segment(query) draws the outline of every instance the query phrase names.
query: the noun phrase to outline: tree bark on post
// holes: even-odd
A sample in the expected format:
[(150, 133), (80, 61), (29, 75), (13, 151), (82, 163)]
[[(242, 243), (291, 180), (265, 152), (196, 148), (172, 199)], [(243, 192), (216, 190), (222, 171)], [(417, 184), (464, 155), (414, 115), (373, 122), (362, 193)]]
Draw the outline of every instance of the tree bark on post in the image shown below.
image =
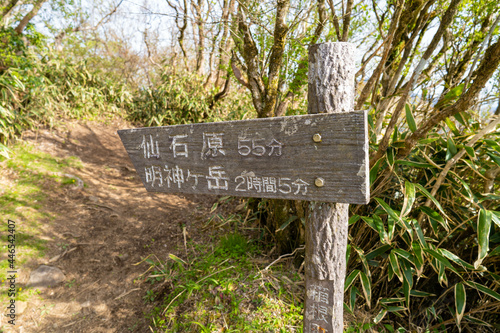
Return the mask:
[[(306, 284), (306, 292), (304, 322), (304, 333), (343, 333), (343, 310), (344, 288), (346, 265), (346, 254), (348, 230), (348, 204), (338, 203), (325, 203), (311, 202), (308, 210), (306, 224), (306, 255), (305, 262)], [(341, 42), (312, 45), (309, 52), (308, 103), (308, 113), (336, 113), (352, 111), (354, 107), (355, 81), (355, 46), (350, 43)]]

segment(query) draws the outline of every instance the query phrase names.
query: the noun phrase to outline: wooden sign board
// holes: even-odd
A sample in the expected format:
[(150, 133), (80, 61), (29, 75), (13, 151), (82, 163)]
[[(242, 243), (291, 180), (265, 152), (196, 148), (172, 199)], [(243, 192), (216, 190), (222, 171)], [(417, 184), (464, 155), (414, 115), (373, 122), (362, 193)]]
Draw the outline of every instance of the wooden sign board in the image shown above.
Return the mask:
[(118, 133), (131, 159), (147, 190), (157, 192), (226, 195), (237, 196), (364, 204), (369, 200), (367, 117), (365, 110), (345, 113), (306, 115), (224, 122), (119, 130)]

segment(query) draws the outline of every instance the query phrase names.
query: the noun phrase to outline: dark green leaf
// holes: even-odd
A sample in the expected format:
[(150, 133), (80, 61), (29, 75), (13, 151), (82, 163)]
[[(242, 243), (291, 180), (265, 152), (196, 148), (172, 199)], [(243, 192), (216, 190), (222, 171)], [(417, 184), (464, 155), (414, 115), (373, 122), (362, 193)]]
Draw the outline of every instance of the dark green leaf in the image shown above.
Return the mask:
[(406, 259), (409, 260), (411, 259), (411, 254), (409, 252), (402, 249), (394, 249), (393, 252)]
[(379, 236), (382, 243), (389, 243), (388, 235), (387, 234), (385, 230), (383, 222), (379, 216), (377, 215), (373, 215), (373, 221), (378, 231)]
[(457, 149), (454, 142), (452, 138), (448, 138), (447, 143), (446, 161), (447, 161), (457, 154)]
[(463, 316), (465, 312), (466, 300), (466, 293), (464, 285), (462, 283), (458, 283), (454, 286), (455, 304), (455, 318), (457, 322), (457, 326), (459, 326), (460, 328), (460, 323)]
[(417, 242), (412, 242), (412, 247), (414, 255), (414, 264), (417, 272), (417, 276), (420, 277), (423, 271), (424, 259), (423, 253), (419, 243)]
[(476, 289), (484, 293), (485, 294), (490, 296), (494, 298), (498, 301), (500, 301), (500, 294), (483, 285), (480, 284), (473, 281), (464, 282), (471, 287)]
[(462, 116), (462, 112), (454, 114), (454, 118), (461, 124), (465, 126), (466, 126), (466, 123)]
[(490, 252), (490, 256), (492, 257), (495, 256), (500, 255), (500, 245), (498, 246)]
[(394, 252), (394, 250), (390, 253), (389, 258), (389, 262), (391, 267), (393, 271), (401, 282), (403, 281), (403, 274), (402, 274), (400, 269), (399, 264), (397, 257)]
[(381, 199), (379, 198), (375, 198), (375, 199), (390, 216), (395, 220), (399, 220), (399, 217), (395, 211), (386, 203)]
[(392, 247), (389, 245), (384, 245), (374, 250), (367, 254), (366, 253), (366, 258), (367, 260), (371, 260), (380, 255), (388, 251)]
[(398, 165), (399, 164), (405, 165), (418, 168), (430, 168), (434, 166), (428, 163), (418, 162), (402, 160), (398, 160), (394, 163)]
[(492, 215), (492, 219), (495, 224), (499, 227), (500, 227), (500, 212), (496, 211), (491, 211)]
[(459, 275), (460, 275), (458, 272), (446, 258), (440, 253), (436, 250), (433, 250), (429, 248), (423, 249), (424, 251), (429, 254), (433, 258), (440, 262), (440, 263), (454, 272)]
[(417, 129), (414, 117), (413, 116), (410, 106), (407, 104), (405, 104), (406, 118), (409, 129), (413, 132), (415, 132)]
[(371, 169), (370, 172), (370, 184), (373, 184), (377, 177), (381, 163), (383, 162), (383, 158), (379, 159)]
[[(388, 312), (396, 312), (403, 311), (407, 310), (407, 308), (402, 306), (388, 306), (387, 308)], [(410, 293), (411, 295), (411, 290)]]
[(279, 228), (279, 229), (276, 230), (276, 232), (279, 232), (285, 229), (291, 222), (295, 221), (298, 217), (293, 215), (289, 217), (287, 221), (282, 224)]
[(500, 166), (500, 157), (495, 155), (491, 153), (487, 153), (488, 156), (499, 166)]
[(369, 226), (378, 233), (379, 231), (379, 230), (375, 224), (372, 218), (367, 217), (363, 216), (360, 218)]
[(415, 290), (411, 290), (410, 295), (416, 297), (429, 297), (436, 296), (436, 295), (431, 293), (420, 291)]
[(437, 223), (441, 224), (445, 229), (448, 227), (443, 217), (438, 213), (432, 209), (426, 206), (422, 206), (418, 208), (422, 211), (422, 212), (428, 216), (432, 226), (434, 234), (438, 235)]
[(404, 298), (383, 298), (379, 300), (380, 303), (385, 305), (386, 304), (399, 303), (404, 301)]
[(369, 308), (371, 308), (371, 283), (369, 278), (365, 273), (361, 271), (360, 273), (361, 283), (362, 288), (365, 299)]
[(422, 230), (421, 229), (420, 225), (416, 219), (412, 220), (414, 228), (417, 234), (417, 236), (420, 242), (424, 248), (428, 248), (427, 241), (426, 243), (425, 237)]
[(495, 150), (500, 153), (500, 145), (495, 140), (487, 139), (483, 139), (483, 140), (487, 145)]
[(473, 159), (475, 158), (475, 152), (473, 148), (468, 146), (464, 146), (464, 148), (469, 156)]
[(474, 266), (468, 263), (449, 251), (445, 249), (440, 249), (440, 251), (443, 255), (444, 256), (449, 259), (465, 268), (470, 270), (474, 270), (475, 269)]
[(411, 289), (413, 285), (413, 275), (411, 267), (408, 261), (403, 259), (404, 260), (400, 260), (400, 265), (403, 275), (404, 281), (407, 281)]
[(358, 289), (354, 285), (351, 289), (349, 300), (350, 302), (350, 308), (353, 309), (355, 304), (356, 296), (358, 293)]
[(454, 123), (450, 118), (446, 118), (445, 121), (445, 122), (450, 129), (453, 133), (453, 134), (457, 136), (461, 134), (460, 133), (457, 129)]
[(387, 310), (383, 308), (384, 309), (381, 309), (379, 313), (377, 315), (373, 320), (375, 324), (381, 323), (379, 322), (384, 318), (387, 313)]
[(360, 218), (360, 216), (356, 214), (354, 215), (350, 218), (349, 217), (348, 225), (351, 225), (357, 222)]
[(436, 141), (440, 139), (439, 137), (435, 137), (433, 138), (428, 138), (419, 140), (419, 143), (422, 144), (428, 144)]
[[(415, 184), (418, 189), (419, 189), (421, 193), (428, 197), (434, 204), (445, 217), (448, 218), (442, 207), (439, 202), (435, 199), (435, 197), (430, 194), (423, 186), (419, 184)], [(446, 224), (446, 230), (448, 230), (448, 226)]]
[(478, 217), (477, 233), (478, 239), (478, 258), (474, 264), (474, 267), (477, 269), (487, 255), (489, 243), (489, 237), (490, 233), (492, 216), (491, 212), (484, 209), (480, 209)]
[(348, 289), (361, 272), (358, 270), (353, 270), (346, 279), (345, 282), (344, 291), (347, 291)]
[(489, 327), (491, 327), (493, 326), (489, 323), (480, 319), (467, 315), (465, 315), (464, 318), (465, 319), (470, 322), (474, 323), (475, 324), (481, 325)]
[(447, 278), (444, 264), (441, 262), (439, 262), (438, 265), (439, 270), (438, 273), (438, 280), (442, 287), (443, 286), (448, 286), (448, 280)]

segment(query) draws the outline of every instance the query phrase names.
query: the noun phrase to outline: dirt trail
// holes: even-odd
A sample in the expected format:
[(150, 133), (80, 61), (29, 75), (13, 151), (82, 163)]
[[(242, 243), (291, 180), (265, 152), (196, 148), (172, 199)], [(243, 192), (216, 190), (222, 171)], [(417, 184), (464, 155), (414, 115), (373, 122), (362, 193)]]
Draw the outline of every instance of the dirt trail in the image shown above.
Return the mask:
[(42, 290), (39, 296), (32, 296), (27, 307), (16, 323), (16, 332), (151, 332), (144, 314), (150, 306), (143, 299), (148, 286), (136, 279), (149, 268), (145, 263), (135, 265), (148, 255), (153, 253), (163, 260), (170, 254), (183, 250), (183, 238), (180, 225), (185, 225), (192, 239), (203, 237), (197, 233), (196, 223), (200, 223), (217, 197), (191, 196), (187, 197), (163, 194), (150, 194), (145, 191), (116, 133), (117, 129), (131, 127), (119, 121), (109, 125), (90, 122), (68, 124), (54, 131), (43, 130), (25, 135), (24, 139), (33, 142), (38, 149), (59, 157), (77, 156), (83, 161), (84, 169), (74, 170), (73, 174), (82, 179), (86, 185), (83, 190), (74, 190), (67, 187), (55, 189), (53, 193), (47, 193), (47, 202), (43, 209), (58, 216), (54, 221), (44, 221), (44, 237), (49, 239), (46, 257), (29, 263), (21, 269), (21, 282), (27, 282), (29, 273), (41, 264), (46, 264), (60, 268), (66, 276), (65, 282), (55, 287)]

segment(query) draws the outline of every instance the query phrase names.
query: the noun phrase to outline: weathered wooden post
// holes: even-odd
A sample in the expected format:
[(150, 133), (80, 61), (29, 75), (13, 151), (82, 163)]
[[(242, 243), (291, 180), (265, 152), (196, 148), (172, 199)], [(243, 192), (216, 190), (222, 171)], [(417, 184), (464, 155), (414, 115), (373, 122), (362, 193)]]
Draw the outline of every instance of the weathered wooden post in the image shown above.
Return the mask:
[(290, 199), (311, 201), (306, 227), (306, 307), (303, 332), (317, 332), (324, 333), (343, 332), (343, 290), (345, 274), (348, 219), (348, 203), (366, 204), (369, 199), (368, 172), (367, 112), (362, 111), (352, 111), (354, 100), (354, 47), (348, 43), (328, 43), (313, 46), (310, 51), (309, 82), (309, 115), (235, 121), (120, 130), (119, 135), (146, 189), (155, 192), (227, 195), (249, 197)]
[[(348, 203), (327, 203), (311, 202), (306, 222), (306, 254), (305, 263), (306, 285), (306, 294), (304, 324), (304, 333), (316, 332), (329, 333), (343, 333), (343, 308), (344, 286), (346, 267), (346, 255), (348, 228)], [(312, 46), (309, 53), (308, 113), (312, 114), (321, 113), (340, 113), (352, 111), (354, 106), (355, 47), (351, 43), (326, 43)], [(360, 174), (368, 174), (368, 164), (361, 165)], [(368, 196), (369, 190), (367, 181), (362, 190)], [(350, 202), (340, 198), (339, 202)], [(341, 159), (346, 155), (340, 155), (336, 157)], [(366, 142), (365, 146), (366, 152), (368, 148)]]

